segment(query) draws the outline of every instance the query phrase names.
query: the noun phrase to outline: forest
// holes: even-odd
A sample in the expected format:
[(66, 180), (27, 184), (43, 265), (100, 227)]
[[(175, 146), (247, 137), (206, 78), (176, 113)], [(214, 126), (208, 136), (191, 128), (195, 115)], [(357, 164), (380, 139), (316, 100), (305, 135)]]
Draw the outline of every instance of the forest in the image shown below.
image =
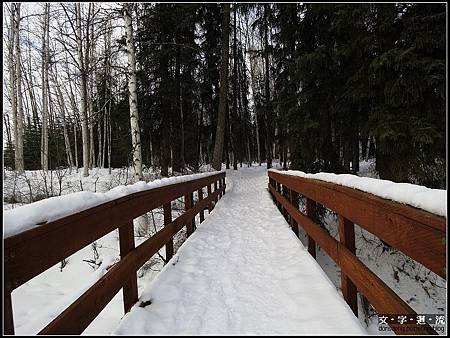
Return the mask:
[(446, 3), (305, 4), (301, 3), (193, 3), (189, 4), (149, 3), (102, 4), (96, 3), (11, 3), (4, 6), (3, 18), (4, 58), (3, 97), (3, 131), (4, 168), (21, 172), (28, 170), (50, 170), (61, 167), (79, 170), (87, 177), (91, 168), (134, 167), (135, 179), (142, 179), (142, 172), (151, 169), (164, 176), (197, 171), (206, 164), (220, 170), (223, 162), (229, 168), (266, 163), (269, 169), (275, 160), (285, 168), (309, 172), (358, 173), (360, 160), (374, 159), (379, 177), (397, 182), (408, 182), (442, 189), (446, 188)]

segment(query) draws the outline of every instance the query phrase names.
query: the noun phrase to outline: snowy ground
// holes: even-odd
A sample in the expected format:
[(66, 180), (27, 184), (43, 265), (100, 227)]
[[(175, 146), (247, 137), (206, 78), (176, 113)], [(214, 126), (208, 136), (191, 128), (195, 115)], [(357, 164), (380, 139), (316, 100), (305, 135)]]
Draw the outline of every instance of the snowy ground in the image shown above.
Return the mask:
[(183, 334), (363, 334), (365, 331), (327, 276), (295, 236), (273, 203), (267, 188), (267, 172), (265, 167), (241, 168), (238, 172), (227, 171), (227, 194), (220, 201), (211, 215), (186, 242), (170, 262), (140, 296), (140, 301), (152, 303), (144, 307), (137, 304), (122, 320), (116, 334), (150, 334), (154, 335)]

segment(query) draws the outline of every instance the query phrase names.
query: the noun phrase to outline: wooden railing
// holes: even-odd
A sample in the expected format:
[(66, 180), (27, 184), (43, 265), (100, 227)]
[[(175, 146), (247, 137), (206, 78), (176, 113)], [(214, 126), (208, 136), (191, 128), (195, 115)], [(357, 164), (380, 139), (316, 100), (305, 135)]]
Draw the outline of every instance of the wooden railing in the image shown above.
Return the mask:
[[(269, 170), (269, 190), (292, 229), (298, 237), (298, 225), (301, 225), (307, 234), (309, 252), (315, 259), (317, 243), (341, 269), (341, 287), (344, 298), (357, 317), (357, 291), (363, 294), (379, 314), (402, 315), (416, 315), (413, 309), (396, 294), (377, 276), (362, 263), (356, 256), (354, 223), (423, 265), (443, 278), (446, 278), (446, 219), (424, 211), (398, 203), (380, 198), (371, 194), (350, 188), (318, 180), (298, 177)], [(315, 210), (317, 203), (337, 213), (339, 222), (339, 241), (328, 234), (315, 220)], [(429, 325), (418, 325), (414, 324), (402, 325), (390, 324), (392, 330), (398, 334), (437, 334)], [(306, 215), (299, 210), (299, 194), (306, 198)]]
[[(204, 221), (204, 210), (208, 209), (210, 213), (219, 198), (225, 193), (225, 172), (213, 175), (181, 183), (173, 184), (129, 195), (35, 228), (5, 239), (4, 244), (4, 334), (14, 334), (14, 328), (12, 311), (11, 292), (18, 287), (74, 253), (110, 232), (119, 228), (120, 246), (120, 260), (101, 278), (63, 312), (44, 328), (38, 334), (81, 334), (116, 294), (123, 288), (124, 309), (126, 313), (138, 300), (137, 278), (136, 273), (138, 269), (165, 245), (166, 263), (173, 256), (173, 236), (185, 226), (189, 237), (195, 229), (195, 216), (200, 213), (200, 222)], [(135, 248), (133, 219), (161, 206), (164, 211), (164, 228)], [(185, 201), (185, 213), (172, 221), (171, 201), (183, 196)], [(208, 196), (203, 198), (203, 187), (207, 187)], [(197, 193), (197, 203), (193, 204), (193, 192)], [(214, 190), (210, 189), (213, 184)]]

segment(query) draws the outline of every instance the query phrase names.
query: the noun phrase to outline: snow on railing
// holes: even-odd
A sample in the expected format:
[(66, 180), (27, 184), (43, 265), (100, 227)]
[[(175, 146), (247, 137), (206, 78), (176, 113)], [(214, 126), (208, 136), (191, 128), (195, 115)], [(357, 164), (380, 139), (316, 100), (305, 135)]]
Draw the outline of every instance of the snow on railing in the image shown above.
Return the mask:
[[(433, 189), (418, 185), (406, 183), (395, 183), (391, 181), (348, 174), (338, 174), (321, 172), (314, 174), (309, 174), (301, 171), (290, 170), (286, 171), (282, 171), (283, 174), (288, 175), (319, 180), (340, 185), (370, 193), (377, 196), (421, 209), (440, 216), (447, 216), (447, 190)], [(269, 169), (269, 171), (280, 172), (277, 170)]]
[(104, 193), (96, 192), (82, 191), (60, 196), (52, 197), (12, 209), (4, 211), (3, 228), (3, 237), (6, 238), (56, 220), (61, 218), (96, 206), (134, 193), (161, 187), (173, 184), (186, 182), (218, 174), (218, 172), (206, 172), (197, 174), (158, 179), (147, 183), (143, 181), (139, 181), (135, 184), (118, 186)]

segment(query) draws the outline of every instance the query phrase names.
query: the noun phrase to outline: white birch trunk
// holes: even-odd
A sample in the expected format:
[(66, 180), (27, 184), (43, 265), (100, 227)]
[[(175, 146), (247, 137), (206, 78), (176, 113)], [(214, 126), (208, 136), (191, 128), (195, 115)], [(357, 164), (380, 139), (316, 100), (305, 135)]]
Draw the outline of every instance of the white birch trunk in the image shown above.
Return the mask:
[(74, 166), (73, 161), (73, 159), (71, 149), (70, 140), (68, 134), (65, 114), (66, 116), (66, 108), (63, 95), (57, 78), (57, 74), (53, 72), (51, 74), (56, 87), (58, 103), (59, 103), (61, 117), (63, 128), (64, 139), (65, 143), (66, 157), (69, 168), (69, 172), (70, 174), (73, 166)]
[(128, 57), (128, 83), (129, 95), (130, 119), (132, 142), (132, 155), (135, 174), (135, 179), (143, 179), (142, 170), (142, 159), (140, 135), (139, 120), (138, 112), (137, 95), (136, 70), (135, 51), (133, 35), (132, 19), (131, 17), (132, 13), (130, 4), (123, 4), (123, 15), (125, 23)]
[(101, 167), (103, 168), (105, 167), (106, 147), (106, 143), (108, 132), (108, 118), (109, 114), (108, 109), (110, 109), (111, 103), (111, 83), (110, 78), (111, 74), (110, 61), (111, 43), (112, 31), (111, 24), (111, 20), (108, 20), (108, 26), (107, 35), (105, 39), (105, 51), (106, 57), (105, 64), (106, 84), (105, 89), (105, 100), (109, 99), (108, 103), (105, 102), (103, 117), (103, 145), (101, 163)]
[[(16, 96), (17, 98), (16, 87), (16, 77), (15, 73), (16, 71), (14, 53), (14, 48), (16, 32), (15, 19), (15, 4), (11, 4), (10, 30), (9, 43), (10, 43), (9, 48), (8, 60), (9, 66), (9, 74), (11, 97), (11, 102), (12, 122), (13, 126), (14, 146), (16, 149), (17, 145), (17, 103)], [(17, 169), (16, 165), (15, 163), (15, 169)]]
[(75, 3), (76, 21), (76, 35), (78, 54), (78, 61), (80, 69), (81, 76), (80, 101), (80, 115), (82, 131), (83, 171), (83, 176), (86, 177), (89, 175), (89, 138), (88, 121), (86, 100), (87, 96), (87, 86), (85, 65), (83, 55), (83, 48), (81, 26), (81, 10), (80, 3)]
[(48, 85), (47, 87), (48, 79), (48, 63), (49, 59), (48, 46), (49, 22), (49, 8), (50, 4), (46, 3), (44, 9), (44, 21), (43, 44), (43, 50), (42, 73), (42, 119), (41, 154), (41, 169), (44, 171), (48, 171)]
[(78, 154), (77, 137), (77, 129), (76, 122), (75, 122), (73, 127), (74, 131), (74, 149), (76, 172), (78, 172), (78, 166), (79, 168), (78, 159)]
[(90, 69), (91, 65), (95, 65), (93, 58), (93, 40), (91, 35), (93, 34), (93, 26), (91, 26), (91, 22), (93, 16), (92, 14), (94, 10), (94, 3), (89, 3), (88, 10), (88, 14), (86, 26), (85, 45), (85, 69), (87, 81), (87, 101), (88, 117), (89, 139), (89, 168), (91, 169), (95, 166), (94, 131), (94, 127), (93, 94), (93, 80)]
[(31, 104), (33, 119), (33, 124), (37, 130), (39, 124), (38, 111), (36, 98), (34, 90), (34, 85), (32, 68), (31, 59), (31, 47), (29, 19), (27, 22), (27, 57), (28, 77), (26, 72), (24, 72), (25, 78), (27, 85), (29, 95)]
[(15, 147), (15, 162), (16, 170), (21, 174), (24, 170), (23, 145), (23, 113), (22, 90), (21, 60), (21, 53), (19, 41), (20, 27), (20, 8), (21, 4), (16, 2), (16, 10), (15, 33), (15, 46), (16, 54), (15, 63), (16, 69), (17, 103), (17, 138), (16, 136), (17, 143)]

